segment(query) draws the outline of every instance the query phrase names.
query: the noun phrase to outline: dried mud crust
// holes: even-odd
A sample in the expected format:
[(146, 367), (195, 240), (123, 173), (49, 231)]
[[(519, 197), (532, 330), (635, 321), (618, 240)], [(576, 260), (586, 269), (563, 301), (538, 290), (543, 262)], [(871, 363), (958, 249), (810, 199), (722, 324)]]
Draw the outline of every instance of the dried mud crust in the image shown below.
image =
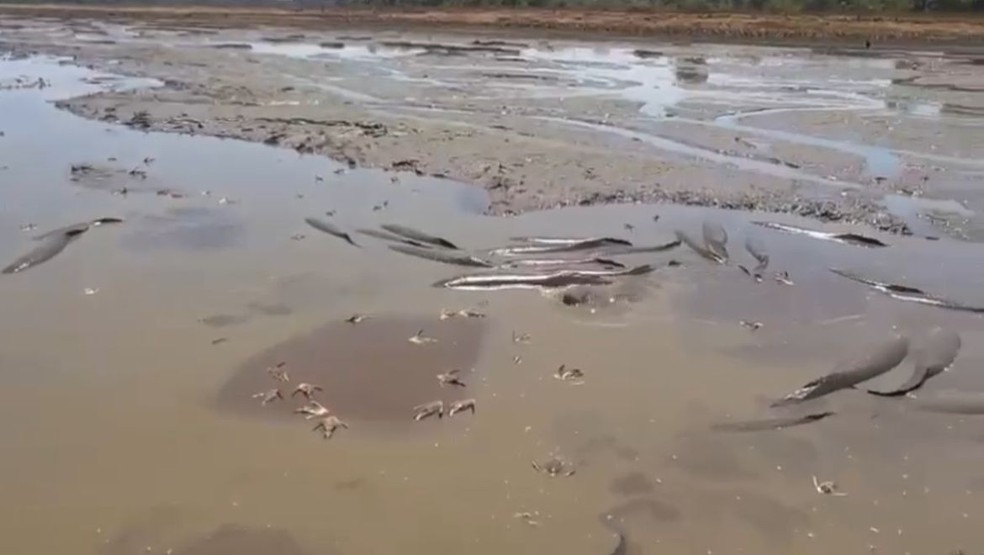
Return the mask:
[(275, 7), (229, 7), (77, 5), (69, 4), (11, 4), (0, 7), (2, 14), (54, 17), (91, 17), (153, 20), (160, 23), (225, 28), (262, 25), (323, 29), (337, 25), (455, 27), (475, 27), (533, 29), (569, 32), (676, 37), (680, 39), (747, 40), (781, 40), (814, 41), (837, 40), (930, 41), (984, 44), (984, 19), (970, 14), (921, 16), (915, 15), (802, 15), (711, 13), (678, 13), (654, 10), (525, 9), (427, 8), (371, 9), (286, 9)]

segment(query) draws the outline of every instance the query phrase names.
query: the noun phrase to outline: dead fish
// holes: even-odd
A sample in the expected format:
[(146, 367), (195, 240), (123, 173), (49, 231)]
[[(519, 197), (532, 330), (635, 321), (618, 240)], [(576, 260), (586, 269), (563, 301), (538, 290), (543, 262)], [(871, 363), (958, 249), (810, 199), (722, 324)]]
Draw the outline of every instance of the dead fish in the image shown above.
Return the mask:
[(441, 386), (451, 385), (461, 387), (466, 387), (466, 384), (459, 378), (460, 370), (458, 369), (453, 369), (445, 373), (439, 374), (436, 376)]
[(520, 256), (532, 254), (558, 253), (591, 250), (614, 246), (632, 246), (631, 242), (624, 239), (607, 238), (594, 238), (577, 240), (573, 242), (547, 243), (534, 243), (529, 245), (504, 247), (491, 250), (490, 254), (502, 256)]
[(475, 274), (459, 276), (436, 282), (432, 286), (464, 290), (495, 290), (515, 288), (525, 288), (544, 289), (568, 287), (578, 285), (607, 285), (613, 282), (609, 278), (615, 277), (646, 274), (652, 272), (655, 268), (649, 265), (643, 265), (634, 268), (614, 270), (567, 270), (546, 274)]
[(308, 383), (300, 383), (294, 390), (291, 395), (291, 398), (295, 396), (299, 393), (303, 395), (304, 397), (310, 401), (313, 400), (313, 396), (318, 392), (324, 391), (322, 387)]
[(389, 249), (398, 252), (412, 256), (447, 264), (474, 267), (483, 267), (490, 268), (494, 266), (492, 263), (468, 254), (457, 252), (450, 252), (426, 248), (416, 247), (408, 245), (389, 245)]
[(813, 230), (785, 224), (761, 221), (751, 221), (752, 224), (779, 231), (788, 233), (804, 235), (816, 239), (827, 240), (849, 245), (873, 248), (874, 247), (887, 247), (887, 244), (877, 239), (853, 233), (838, 233)]
[(350, 427), (336, 416), (332, 415), (324, 418), (311, 430), (314, 431), (321, 431), (324, 439), (326, 440), (331, 439), (336, 430), (340, 428), (347, 429)]
[(305, 405), (295, 410), (294, 413), (305, 415), (306, 420), (307, 419), (326, 416), (330, 414), (330, 410), (318, 402), (312, 400)]
[(352, 324), (357, 324), (365, 320), (370, 317), (365, 315), (356, 313), (349, 317), (345, 319), (345, 322)]
[(569, 259), (562, 258), (522, 259), (509, 261), (499, 267), (512, 268), (523, 266), (558, 266), (562, 265), (571, 266), (575, 266), (595, 264), (608, 268), (625, 268), (625, 265), (613, 259), (596, 257), (589, 258)]
[(281, 391), (277, 388), (263, 392), (257, 393), (252, 396), (255, 399), (261, 399), (261, 406), (265, 406), (268, 404), (277, 400), (283, 400), (283, 396)]
[(867, 390), (868, 393), (879, 396), (902, 396), (918, 389), (929, 379), (943, 372), (950, 367), (956, 358), (961, 346), (961, 339), (959, 335), (951, 330), (935, 327), (928, 335), (925, 346), (915, 354), (912, 374), (903, 384), (888, 391)]
[(424, 329), (421, 329), (414, 335), (407, 339), (409, 342), (420, 345), (424, 344), (435, 343), (439, 341), (434, 338), (423, 336)]
[(794, 282), (790, 278), (788, 272), (784, 271), (780, 272), (776, 272), (774, 275), (774, 280), (779, 283), (786, 285), (794, 285)]
[(858, 274), (844, 270), (832, 268), (829, 271), (846, 278), (864, 284), (897, 300), (924, 304), (952, 310), (976, 313), (984, 313), (984, 307), (971, 306), (934, 296), (918, 288), (905, 285), (886, 283), (863, 277)]
[(920, 396), (915, 399), (915, 405), (919, 410), (939, 413), (969, 415), (984, 415), (984, 393), (978, 392), (949, 391), (939, 392), (930, 396)]
[(5, 274), (13, 274), (18, 273), (39, 265), (53, 258), (63, 251), (66, 247), (88, 229), (87, 225), (84, 229), (73, 229), (58, 235), (52, 235), (43, 240), (41, 244), (15, 260), (3, 269), (0, 273)]
[(59, 236), (75, 234), (76, 235), (88, 231), (91, 224), (87, 222), (74, 224), (58, 228), (33, 237), (33, 240), (40, 241), (48, 239), (55, 236)]
[(509, 237), (510, 242), (525, 243), (536, 245), (569, 246), (574, 246), (589, 243), (601, 243), (607, 245), (619, 245), (632, 246), (631, 242), (623, 239), (608, 237), (568, 238), (527, 236), (525, 237)]
[(228, 339), (224, 337), (220, 337), (220, 338), (213, 339), (211, 342), (212, 345), (219, 345), (228, 341)]
[(726, 261), (720, 258), (717, 254), (701, 245), (686, 233), (680, 230), (675, 230), (675, 234), (678, 240), (702, 257), (720, 264), (722, 264)]
[(429, 246), (422, 243), (383, 231), (372, 229), (366, 229), (364, 228), (356, 230), (358, 233), (369, 236), (374, 238), (392, 242), (402, 243), (422, 248), (430, 248)]
[(312, 227), (327, 234), (340, 238), (356, 247), (360, 246), (354, 242), (349, 234), (343, 231), (333, 224), (324, 220), (313, 218), (305, 218), (305, 222)]
[(728, 261), (729, 255), (726, 246), (728, 239), (728, 235), (725, 229), (719, 224), (705, 220), (702, 225), (702, 232), (704, 240), (704, 248), (711, 253), (723, 264)]
[(384, 230), (399, 236), (418, 242), (454, 250), (460, 249), (455, 244), (441, 237), (433, 236), (410, 227), (396, 224), (385, 224), (380, 226)]
[(839, 369), (827, 375), (812, 381), (781, 399), (772, 403), (772, 407), (783, 406), (821, 397), (840, 390), (851, 388), (858, 384), (885, 373), (897, 366), (907, 356), (909, 348), (909, 340), (902, 336), (896, 336), (891, 340), (879, 345), (858, 359), (837, 365)]
[(735, 432), (754, 431), (777, 430), (798, 426), (819, 421), (835, 414), (832, 410), (810, 414), (793, 416), (782, 416), (778, 417), (744, 421), (719, 423), (711, 425), (711, 429), (715, 431)]
[(580, 369), (574, 368), (567, 368), (566, 365), (562, 364), (557, 369), (554, 374), (554, 378), (564, 381), (581, 381), (584, 377), (584, 373)]
[(414, 420), (419, 421), (435, 415), (439, 418), (443, 418), (444, 412), (444, 404), (442, 400), (435, 401), (415, 406), (413, 409), (415, 413)]
[(612, 256), (653, 253), (668, 251), (680, 246), (683, 242), (678, 239), (666, 243), (649, 246), (633, 246), (617, 245), (602, 247), (599, 252), (606, 256)]
[(471, 398), (453, 402), (450, 406), (448, 413), (448, 417), (453, 417), (457, 412), (470, 411), (473, 415), (475, 412), (476, 404), (476, 400)]

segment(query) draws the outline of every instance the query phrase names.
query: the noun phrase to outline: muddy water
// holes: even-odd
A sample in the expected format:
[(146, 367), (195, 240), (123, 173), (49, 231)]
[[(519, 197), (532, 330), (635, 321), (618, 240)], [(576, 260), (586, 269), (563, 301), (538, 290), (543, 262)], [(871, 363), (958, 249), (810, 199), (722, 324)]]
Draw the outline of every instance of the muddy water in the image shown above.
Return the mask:
[[(904, 400), (871, 398), (850, 390), (820, 401), (837, 415), (809, 426), (774, 432), (731, 434), (710, 431), (715, 422), (762, 416), (769, 403), (896, 331), (918, 336), (938, 324), (958, 329), (965, 344), (952, 371), (933, 379), (926, 389), (983, 390), (980, 317), (892, 300), (825, 271), (837, 266), (981, 306), (982, 269), (975, 244), (881, 236), (891, 247), (874, 250), (828, 243), (751, 226), (762, 215), (650, 206), (580, 208), (502, 219), (482, 217), (483, 195), (463, 185), (402, 174), (346, 170), (328, 160), (232, 141), (141, 133), (73, 118), (44, 101), (78, 92), (86, 72), (46, 61), (3, 62), (5, 75), (47, 76), (51, 89), (1, 91), (0, 256), (11, 260), (33, 245), (32, 234), (104, 216), (123, 217), (124, 224), (91, 229), (50, 262), (0, 281), (0, 438), (7, 447), (0, 465), (0, 538), (10, 553), (435, 553), (609, 553), (616, 542), (598, 515), (614, 513), (636, 553), (827, 553), (838, 552), (939, 553), (979, 548), (984, 489), (978, 461), (984, 450), (980, 419), (908, 411)], [(696, 235), (707, 217), (728, 229), (731, 265), (715, 265), (686, 250), (624, 257), (626, 262), (658, 264), (660, 271), (632, 285), (629, 300), (572, 308), (532, 291), (452, 292), (428, 286), (463, 270), (406, 257), (358, 234), (359, 249), (302, 223), (332, 211), (331, 221), (347, 231), (391, 222), (415, 226), (481, 251), (517, 235), (616, 235), (644, 245), (667, 242), (678, 228)], [(312, 423), (288, 413), (302, 402), (288, 392), (301, 379), (321, 382), (325, 401), (351, 426), (327, 442), (310, 430)], [(742, 248), (746, 235), (758, 239), (770, 255), (770, 271), (788, 271), (794, 285), (755, 283), (734, 266), (753, 260)], [(414, 404), (475, 397), (477, 413), (412, 423)], [(126, 171), (107, 188), (71, 181), (70, 165), (82, 162)], [(284, 401), (263, 407), (251, 395), (278, 386), (265, 369), (282, 361), (291, 377)], [(550, 478), (530, 467), (556, 454), (576, 464), (576, 475)], [(460, 365), (466, 388), (441, 389), (434, 375)], [(811, 476), (837, 481), (847, 497), (822, 496), (813, 490)], [(583, 370), (584, 385), (552, 379), (560, 363)], [(443, 309), (480, 309), (486, 319), (439, 319)], [(439, 341), (416, 346), (407, 340), (419, 329)], [(354, 326), (343, 320), (358, 311), (371, 317)], [(738, 325), (743, 319), (764, 323), (755, 333)], [(539, 527), (513, 516), (528, 511)]]

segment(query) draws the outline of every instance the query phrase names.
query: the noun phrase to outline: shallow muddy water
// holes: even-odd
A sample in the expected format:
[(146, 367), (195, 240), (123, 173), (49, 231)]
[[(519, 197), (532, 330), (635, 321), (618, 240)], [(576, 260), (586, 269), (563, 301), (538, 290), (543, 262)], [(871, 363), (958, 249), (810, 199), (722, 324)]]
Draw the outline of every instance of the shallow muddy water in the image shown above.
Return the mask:
[[(45, 77), (51, 88), (0, 91), (0, 258), (11, 261), (34, 246), (33, 236), (64, 225), (112, 216), (126, 221), (91, 228), (50, 261), (0, 280), (0, 438), (6, 446), (0, 468), (0, 546), (9, 553), (325, 554), (614, 552), (613, 526), (625, 532), (627, 553), (945, 553), (980, 550), (984, 487), (979, 461), (984, 449), (981, 417), (919, 413), (904, 399), (883, 399), (845, 390), (819, 400), (817, 406), (836, 415), (792, 429), (728, 434), (711, 429), (715, 423), (768, 416), (768, 404), (896, 332), (918, 338), (939, 324), (959, 332), (964, 344), (951, 371), (930, 380), (925, 390), (984, 391), (981, 316), (895, 300), (827, 271), (834, 266), (971, 305), (983, 306), (984, 264), (974, 243), (877, 234), (889, 247), (870, 249), (786, 234), (749, 223), (765, 219), (821, 230), (815, 222), (768, 215), (651, 205), (571, 208), (507, 218), (486, 218), (484, 192), (446, 180), (347, 168), (325, 159), (237, 141), (141, 132), (77, 118), (47, 103), (97, 87), (154, 85), (124, 80), (85, 85), (96, 74), (48, 59), (0, 61), (0, 77)], [(573, 307), (535, 291), (448, 291), (430, 284), (472, 270), (411, 258), (355, 231), (388, 223), (412, 226), (449, 239), (480, 256), (518, 236), (620, 237), (641, 246), (667, 243), (679, 229), (699, 238), (704, 220), (718, 222), (728, 233), (729, 264), (719, 266), (682, 246), (666, 252), (618, 256), (626, 265), (655, 264), (653, 274), (615, 280), (626, 298)], [(326, 388), (321, 399), (349, 425), (326, 442), (295, 409), (304, 402), (292, 389), (308, 380)], [(475, 398), (476, 412), (412, 421), (417, 404)], [(759, 242), (771, 258), (762, 284), (737, 269), (755, 261), (743, 247), (748, 236)], [(574, 475), (550, 477), (531, 468), (556, 455), (576, 467)], [(351, 234), (358, 247), (303, 223), (309, 217), (325, 219)], [(72, 165), (106, 168), (106, 180), (73, 179)], [(458, 366), (466, 387), (440, 386), (435, 376)], [(821, 495), (811, 477), (835, 481), (846, 496)], [(554, 379), (561, 364), (583, 370), (582, 382)], [(252, 395), (281, 386), (284, 398), (264, 406)], [(443, 309), (480, 311), (485, 318), (440, 317)], [(291, 381), (277, 382), (266, 369), (281, 362)], [(872, 233), (858, 228), (826, 226), (825, 231)], [(774, 271), (788, 271), (790, 286), (772, 279)], [(344, 321), (357, 312), (370, 317), (354, 325)], [(755, 332), (739, 324), (741, 319), (763, 323)], [(435, 343), (408, 342), (419, 331)]]

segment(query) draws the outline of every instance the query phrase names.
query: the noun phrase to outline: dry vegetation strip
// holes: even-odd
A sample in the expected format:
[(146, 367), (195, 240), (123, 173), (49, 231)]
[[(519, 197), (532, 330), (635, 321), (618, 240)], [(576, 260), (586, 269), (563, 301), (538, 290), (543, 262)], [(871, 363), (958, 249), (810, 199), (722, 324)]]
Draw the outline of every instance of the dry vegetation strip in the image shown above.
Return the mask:
[(475, 27), (534, 29), (644, 36), (661, 36), (745, 40), (789, 39), (794, 40), (816, 40), (831, 39), (854, 40), (935, 41), (984, 44), (984, 17), (969, 14), (953, 15), (914, 15), (908, 14), (875, 16), (742, 13), (690, 13), (652, 10), (622, 10), (502, 8), (368, 9), (327, 8), (287, 9), (270, 7), (162, 6), (51, 4), (0, 4), (0, 14), (31, 16), (143, 19), (173, 24), (230, 27), (265, 25), (307, 28), (328, 28), (348, 25)]

